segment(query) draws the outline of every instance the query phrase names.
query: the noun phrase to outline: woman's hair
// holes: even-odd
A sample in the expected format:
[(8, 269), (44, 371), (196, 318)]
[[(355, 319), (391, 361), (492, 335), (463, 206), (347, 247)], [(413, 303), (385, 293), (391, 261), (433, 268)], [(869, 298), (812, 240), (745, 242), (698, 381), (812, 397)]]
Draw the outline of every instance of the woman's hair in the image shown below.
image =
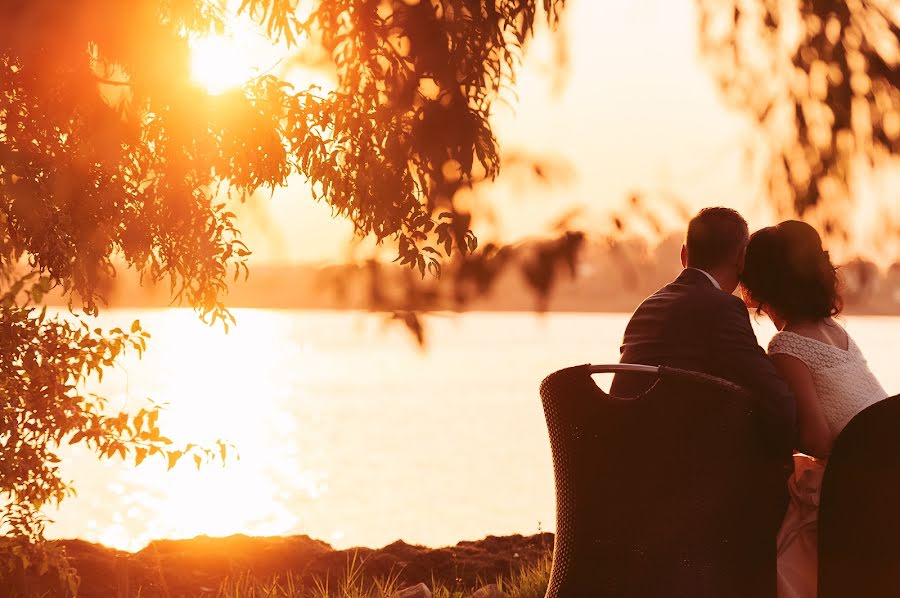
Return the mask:
[(775, 226), (764, 228), (752, 234), (748, 243), (744, 269), (741, 275), (741, 282), (761, 308), (769, 306), (778, 316), (790, 321), (823, 319), (839, 314), (843, 307), (837, 271), (828, 254), (823, 248), (820, 236), (813, 227), (801, 221), (789, 220)]

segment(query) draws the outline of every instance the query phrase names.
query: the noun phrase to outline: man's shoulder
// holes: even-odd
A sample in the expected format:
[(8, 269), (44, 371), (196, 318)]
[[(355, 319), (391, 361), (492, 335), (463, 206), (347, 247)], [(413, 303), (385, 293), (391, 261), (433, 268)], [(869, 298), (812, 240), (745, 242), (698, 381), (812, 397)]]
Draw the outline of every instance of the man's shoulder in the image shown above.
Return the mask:
[(710, 310), (719, 311), (737, 311), (745, 309), (743, 301), (737, 297), (716, 288), (711, 285), (683, 284), (676, 280), (660, 289), (647, 298), (638, 309), (644, 308), (667, 307), (675, 309), (684, 309), (702, 311)]

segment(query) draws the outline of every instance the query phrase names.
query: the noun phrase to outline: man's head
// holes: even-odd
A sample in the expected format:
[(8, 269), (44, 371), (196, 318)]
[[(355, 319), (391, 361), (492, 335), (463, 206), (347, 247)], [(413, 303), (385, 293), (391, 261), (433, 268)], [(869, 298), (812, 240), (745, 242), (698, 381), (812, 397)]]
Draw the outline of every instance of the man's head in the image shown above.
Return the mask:
[(689, 223), (685, 244), (682, 249), (682, 266), (701, 269), (715, 277), (724, 291), (733, 293), (737, 286), (740, 273), (743, 268), (744, 257), (749, 237), (748, 225), (742, 216), (733, 209), (721, 207), (709, 207), (700, 211)]

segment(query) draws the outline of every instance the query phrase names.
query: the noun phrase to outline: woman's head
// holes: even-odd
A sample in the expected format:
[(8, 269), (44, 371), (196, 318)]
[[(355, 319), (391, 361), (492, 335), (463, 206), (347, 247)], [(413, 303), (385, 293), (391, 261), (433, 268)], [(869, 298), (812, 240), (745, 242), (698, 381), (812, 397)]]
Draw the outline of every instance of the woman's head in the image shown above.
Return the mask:
[(828, 252), (823, 249), (820, 236), (813, 227), (801, 221), (789, 220), (775, 226), (764, 228), (751, 235), (747, 248), (744, 270), (741, 275), (741, 282), (753, 301), (762, 309), (783, 320), (790, 321), (805, 321), (823, 319), (840, 313), (842, 305), (836, 269), (830, 259)]

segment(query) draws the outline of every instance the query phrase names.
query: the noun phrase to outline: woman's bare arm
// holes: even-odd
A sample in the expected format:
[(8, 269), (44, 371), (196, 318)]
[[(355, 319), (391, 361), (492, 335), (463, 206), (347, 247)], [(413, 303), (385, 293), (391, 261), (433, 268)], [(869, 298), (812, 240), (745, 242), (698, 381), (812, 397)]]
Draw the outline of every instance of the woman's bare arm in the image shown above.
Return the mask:
[(799, 450), (805, 454), (819, 458), (827, 458), (831, 451), (833, 438), (822, 409), (812, 376), (807, 366), (799, 359), (789, 355), (777, 353), (770, 356), (778, 372), (792, 391), (796, 400), (799, 437)]

